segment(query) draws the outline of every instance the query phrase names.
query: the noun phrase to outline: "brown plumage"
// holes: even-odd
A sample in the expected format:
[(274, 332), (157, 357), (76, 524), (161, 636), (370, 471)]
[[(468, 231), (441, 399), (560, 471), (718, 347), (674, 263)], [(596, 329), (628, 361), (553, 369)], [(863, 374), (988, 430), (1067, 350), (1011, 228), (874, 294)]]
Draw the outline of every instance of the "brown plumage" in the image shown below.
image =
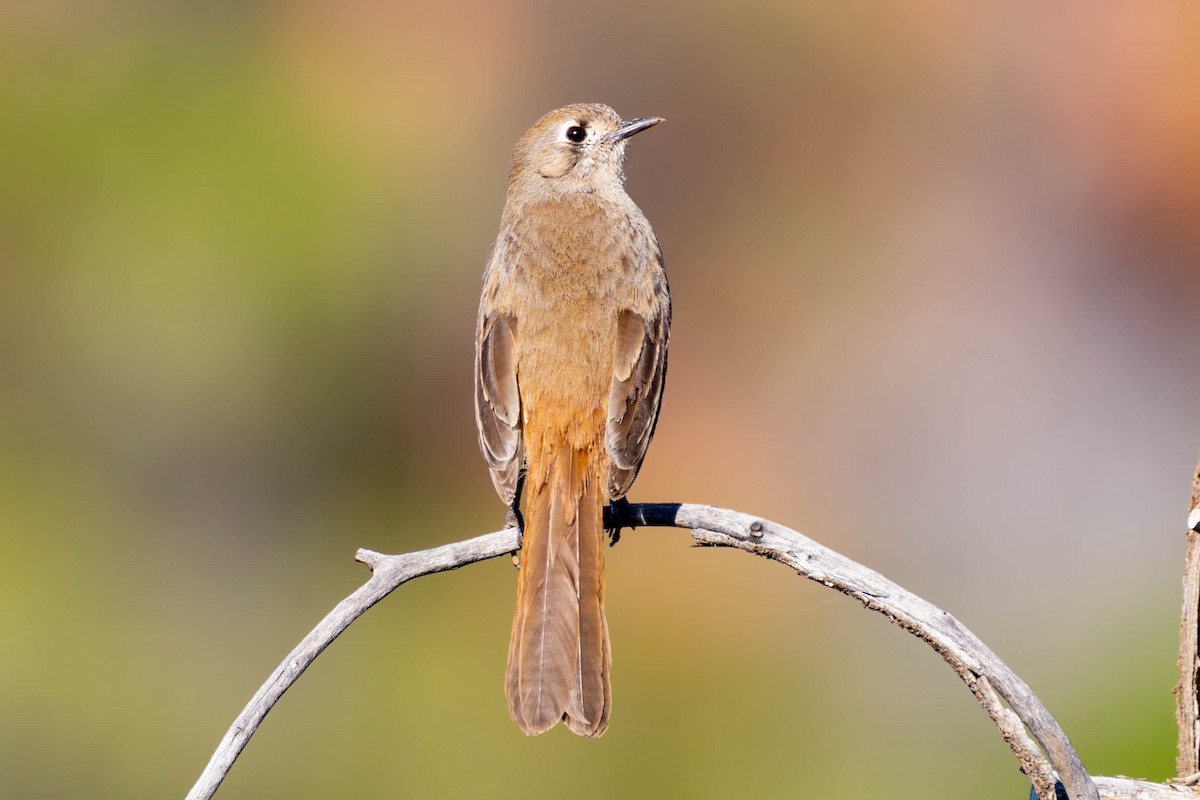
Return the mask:
[(525, 470), (525, 517), (517, 605), (508, 657), (506, 688), (511, 716), (527, 734), (543, 733), (562, 719), (574, 733), (597, 737), (606, 730), (611, 707), (611, 654), (604, 610), (603, 506), (625, 495), (637, 474), (654, 431), (664, 383), (671, 303), (658, 242), (646, 218), (624, 191), (623, 163), (626, 138), (661, 121), (657, 117), (625, 121), (604, 104), (577, 104), (548, 113), (520, 138), (514, 152), (500, 231), (485, 273), (476, 340), (476, 415), (482, 449), (500, 498), (517, 508), (521, 470)]

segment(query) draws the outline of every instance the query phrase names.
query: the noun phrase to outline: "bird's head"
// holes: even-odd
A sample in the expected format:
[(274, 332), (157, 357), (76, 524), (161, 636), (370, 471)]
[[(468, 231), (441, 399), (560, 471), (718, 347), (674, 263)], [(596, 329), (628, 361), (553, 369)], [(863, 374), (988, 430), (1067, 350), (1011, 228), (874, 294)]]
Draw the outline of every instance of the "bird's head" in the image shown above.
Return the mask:
[(624, 120), (607, 105), (587, 103), (570, 105), (548, 113), (535, 123), (519, 140), (513, 152), (510, 180), (546, 191), (593, 191), (622, 186), (624, 180), (623, 167), (626, 143), (629, 137), (662, 121), (660, 117), (646, 117)]

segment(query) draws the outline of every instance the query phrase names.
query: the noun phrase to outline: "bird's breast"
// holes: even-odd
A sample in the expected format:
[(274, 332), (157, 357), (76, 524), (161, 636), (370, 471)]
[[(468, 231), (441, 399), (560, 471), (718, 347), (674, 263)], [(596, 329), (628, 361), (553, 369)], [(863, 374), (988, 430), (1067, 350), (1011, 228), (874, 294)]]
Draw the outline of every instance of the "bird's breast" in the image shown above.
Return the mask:
[(646, 280), (644, 265), (653, 236), (637, 209), (635, 217), (617, 205), (585, 200), (581, 202), (548, 204), (528, 211), (521, 223), (513, 226), (509, 280), (518, 321), (518, 370), (523, 408), (528, 424), (560, 428), (582, 425), (585, 429), (602, 428), (612, 379), (617, 317), (639, 292), (637, 284)]

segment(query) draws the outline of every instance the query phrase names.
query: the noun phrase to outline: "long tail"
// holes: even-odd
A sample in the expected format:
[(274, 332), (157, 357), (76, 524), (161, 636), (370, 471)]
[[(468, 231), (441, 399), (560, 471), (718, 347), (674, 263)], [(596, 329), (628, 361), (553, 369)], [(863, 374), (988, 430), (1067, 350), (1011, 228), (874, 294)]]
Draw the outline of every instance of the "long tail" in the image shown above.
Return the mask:
[(604, 606), (602, 483), (586, 452), (562, 448), (546, 453), (551, 462), (540, 470), (531, 462), (526, 497), (525, 525), (517, 603), (508, 658), (506, 689), (511, 716), (527, 735), (541, 734), (562, 720), (576, 734), (597, 738), (606, 730), (611, 706), (610, 666), (611, 656)]

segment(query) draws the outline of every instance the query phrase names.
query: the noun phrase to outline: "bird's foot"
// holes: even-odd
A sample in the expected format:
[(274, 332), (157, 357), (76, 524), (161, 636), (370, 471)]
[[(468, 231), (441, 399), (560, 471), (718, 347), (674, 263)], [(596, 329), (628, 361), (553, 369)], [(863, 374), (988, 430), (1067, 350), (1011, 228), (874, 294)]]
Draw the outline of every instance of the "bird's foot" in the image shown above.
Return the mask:
[(515, 505), (507, 510), (504, 524), (504, 528), (517, 528), (518, 534), (518, 546), (523, 544), (524, 523), (523, 516), (518, 508)]
[(633, 530), (637, 529), (634, 524), (622, 525), (621, 521), (628, 516), (628, 509), (631, 504), (624, 496), (611, 502), (608, 508), (608, 514), (610, 526), (607, 530), (610, 537), (610, 546), (614, 546), (619, 542), (623, 527), (628, 527)]
[[(504, 528), (517, 528), (518, 544), (518, 548), (523, 547), (524, 524), (523, 516), (518, 506), (518, 502), (515, 499), (506, 513)], [(512, 552), (512, 559), (514, 567), (520, 569), (520, 560), (519, 551)]]

